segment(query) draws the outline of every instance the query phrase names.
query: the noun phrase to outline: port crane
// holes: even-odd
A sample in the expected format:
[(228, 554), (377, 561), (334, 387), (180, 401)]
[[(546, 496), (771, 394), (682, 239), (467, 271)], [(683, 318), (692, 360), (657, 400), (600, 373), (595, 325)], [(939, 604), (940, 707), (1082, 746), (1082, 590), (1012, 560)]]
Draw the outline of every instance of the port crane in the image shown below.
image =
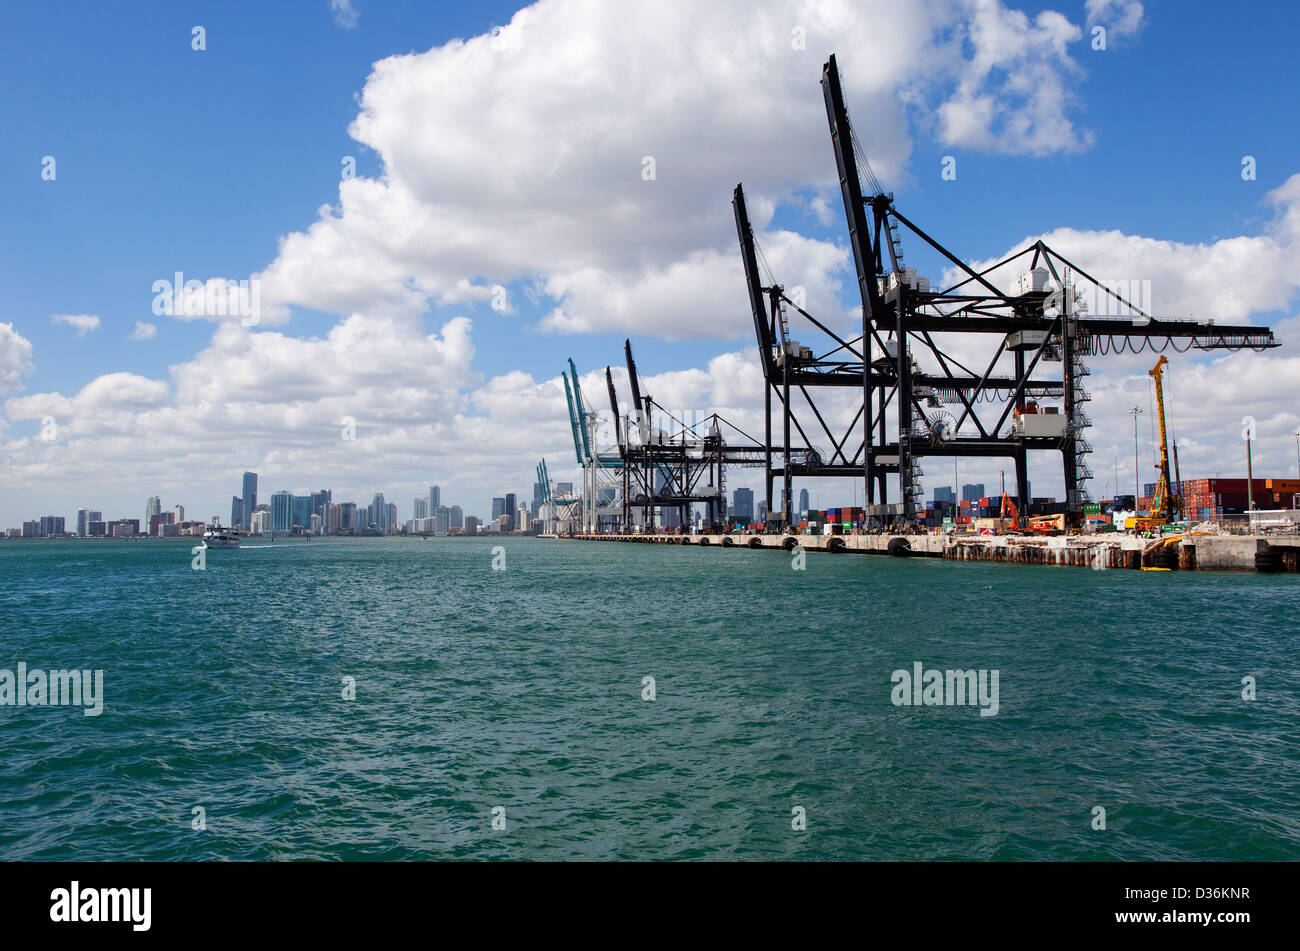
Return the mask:
[[(765, 491), (768, 513), (778, 512), (788, 525), (794, 513), (773, 508), (773, 483), (779, 480), (789, 500), (797, 477), (841, 477), (864, 482), (867, 505), (911, 521), (922, 506), (923, 457), (1000, 457), (1015, 460), (1017, 510), (1028, 513), (1028, 454), (1045, 452), (1060, 454), (1070, 522), (1077, 522), (1090, 481), (1086, 377), (1089, 358), (1127, 351), (1270, 349), (1278, 345), (1270, 328), (1156, 317), (1039, 240), (988, 267), (976, 269), (904, 215), (869, 167), (865, 148), (850, 121), (834, 55), (823, 65), (822, 86), (861, 307), (861, 325), (846, 330), (809, 312), (803, 299), (786, 293), (776, 274), (764, 281), (763, 259), (739, 183), (732, 194), (737, 231), (765, 386)], [(903, 264), (900, 231), (952, 268), (957, 282), (941, 290)], [(998, 272), (1024, 268), (1018, 284), (1007, 292), (993, 282)], [(837, 393), (850, 393), (855, 412), (844, 427)], [(887, 505), (887, 477), (897, 480), (898, 504)], [(1088, 296), (1097, 300), (1106, 313), (1087, 313)]]

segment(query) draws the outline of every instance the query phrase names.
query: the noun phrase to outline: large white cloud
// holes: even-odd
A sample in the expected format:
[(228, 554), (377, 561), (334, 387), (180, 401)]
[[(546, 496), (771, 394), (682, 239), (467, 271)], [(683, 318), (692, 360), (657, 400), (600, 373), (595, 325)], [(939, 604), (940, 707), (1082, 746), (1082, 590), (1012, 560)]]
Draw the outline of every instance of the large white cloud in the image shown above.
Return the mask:
[[(974, 149), (1035, 154), (1079, 148), (1086, 140), (1069, 119), (1070, 87), (1080, 72), (1067, 50), (1081, 32), (1057, 12), (1028, 17), (993, 0), (813, 2), (612, 4), (594, 0), (544, 0), (519, 12), (501, 31), (377, 62), (365, 86), (351, 134), (382, 159), (383, 176), (342, 181), (336, 206), (326, 206), (308, 230), (289, 235), (263, 276), (266, 301), (336, 311), (415, 313), (432, 301), (449, 302), (483, 295), (490, 284), (526, 281), (542, 289), (554, 305), (542, 328), (564, 332), (619, 328), (668, 336), (734, 337), (747, 324), (729, 205), (732, 185), (743, 178), (753, 202), (756, 229), (766, 228), (775, 203), (793, 201), (796, 189), (814, 189), (809, 212), (823, 219), (838, 200), (819, 78), (824, 54), (837, 49), (855, 127), (879, 175), (901, 179), (909, 151), (908, 110), (946, 142)], [(782, 280), (805, 283), (811, 298), (831, 296), (835, 278), (824, 261)]]

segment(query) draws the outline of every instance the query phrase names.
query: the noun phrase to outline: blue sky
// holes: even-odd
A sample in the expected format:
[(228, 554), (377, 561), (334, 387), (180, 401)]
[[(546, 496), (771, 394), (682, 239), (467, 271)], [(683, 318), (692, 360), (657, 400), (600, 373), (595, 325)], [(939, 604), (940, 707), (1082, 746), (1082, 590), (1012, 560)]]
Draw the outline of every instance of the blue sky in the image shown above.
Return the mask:
[[(539, 44), (548, 27), (593, 44), (638, 42), (566, 4), (542, 5), (511, 55), (544, 63), (533, 82), (438, 64), (439, 48), (511, 23), (514, 5), (362, 2), (350, 27), (322, 1), (284, 4), (56, 4), (11, 9), (0, 44), (6, 147), (0, 151), (0, 204), (4, 209), (1, 320), (31, 345), (31, 368), (2, 398), (0, 525), (89, 503), (114, 515), (134, 513), (151, 493), (203, 515), (225, 511), (245, 466), (263, 471), (262, 491), (334, 485), (337, 499), (386, 490), (405, 518), (418, 483), (441, 482), (445, 496), (482, 515), (494, 494), (529, 491), (537, 457), (571, 466), (565, 421), (495, 403), (497, 387), (534, 401), (571, 355), (583, 373), (620, 361), (623, 336), (632, 336), (642, 375), (705, 372), (715, 356), (752, 351), (743, 287), (736, 283), (674, 331), (653, 320), (653, 295), (621, 324), (589, 318), (573, 333), (556, 333), (548, 313), (616, 302), (609, 289), (713, 251), (729, 267), (734, 254), (729, 185), (756, 176), (758, 194), (777, 202), (766, 232), (793, 231), (827, 254), (846, 246), (842, 207), (826, 186), (834, 167), (817, 81), (832, 40), (810, 27), (808, 49), (795, 64), (810, 114), (745, 130), (754, 147), (721, 157), (705, 136), (693, 151), (689, 114), (677, 131), (664, 131), (646, 91), (584, 78), (586, 47), (558, 48), (549, 74)], [(1271, 264), (1285, 274), (1293, 247), (1276, 234), (1281, 213), (1264, 197), (1300, 171), (1293, 114), (1300, 81), (1284, 56), (1261, 55), (1262, 41), (1296, 34), (1300, 13), (1285, 5), (1150, 2), (1141, 5), (1141, 27), (1093, 52), (1083, 2), (998, 4), (998, 10), (1023, 11), (1031, 27), (1054, 10), (1079, 28), (1066, 65), (1052, 57), (1004, 60), (985, 78), (962, 73), (919, 90), (917, 76), (876, 78), (849, 99), (858, 134), (904, 212), (963, 257), (991, 260), (1031, 237), (1066, 228), (1178, 243), (1161, 272), (1188, 274), (1166, 300), (1189, 300), (1206, 249), (1240, 236), (1282, 245)], [(429, 336), (460, 315), (472, 320), (469, 374), (419, 398), (401, 418), (375, 413), (372, 464), (340, 463), (295, 435), (279, 441), (273, 427), (228, 454), (200, 436), (211, 417), (181, 400), (181, 368), (211, 347), (218, 323), (154, 315), (152, 282), (181, 270), (187, 277), (244, 279), (281, 263), (319, 262), (330, 273), (344, 268), (320, 241), (298, 256), (281, 254), (281, 240), (311, 228), (324, 204), (340, 214), (340, 161), (352, 155), (359, 180), (409, 179), (435, 213), (454, 189), (439, 192), (437, 167), (413, 167), (410, 157), (483, 149), (481, 163), (548, 139), (545, 122), (486, 140), (437, 110), (454, 101), (461, 116), (495, 115), (517, 101), (522, 122), (567, 94), (593, 109), (590, 134), (649, 152), (662, 134), (661, 183), (687, 166), (715, 207), (684, 191), (611, 227), (609, 193), (593, 186), (592, 209), (571, 208), (571, 227), (591, 216), (602, 253), (599, 288), (565, 299), (537, 290), (548, 278), (580, 283), (582, 241), (560, 254), (543, 239), (493, 255), (519, 232), (509, 219), (530, 210), (515, 179), (447, 221), (447, 231), (467, 236), (465, 277), (480, 296), (448, 293), (443, 274), (421, 272), (419, 240), (401, 247), (391, 210), (378, 229), (361, 225), (399, 275), (376, 294), (427, 280), (422, 305), (364, 317), (416, 325)], [(966, 81), (994, 88), (1008, 75), (1038, 76), (1057, 76), (1067, 101), (1058, 111), (1089, 144), (1026, 155), (1017, 144), (943, 132), (938, 109)], [(77, 445), (38, 446), (39, 408), (72, 396), (106, 373), (164, 382), (168, 393), (96, 408), (97, 418), (68, 420)], [(322, 340), (371, 290), (364, 282), (320, 292), (288, 279), (274, 285), (289, 319), (250, 335)], [(1238, 415), (1251, 410), (1270, 420), (1263, 465), (1289, 466), (1290, 410), (1282, 404), (1261, 409), (1186, 407), (1210, 460), (1230, 444)], [(375, 100), (376, 136), (366, 145), (349, 135), (375, 62), (400, 54), (430, 55), (440, 88), (403, 75)], [(1127, 419), (1112, 411), (1131, 398), (1145, 400), (1144, 369), (1134, 364), (1098, 378), (1098, 455), (1118, 455)], [(147, 436), (130, 449), (124, 413), (155, 421), (165, 409), (167, 438), (198, 445), (215, 470), (190, 479), (174, 465), (178, 452), (149, 457)], [(812, 267), (810, 294), (848, 312), (856, 305), (848, 272)], [(722, 29), (701, 55), (701, 85), (719, 84), (736, 113), (761, 92), (710, 73), (708, 54), (727, 61)], [(1247, 300), (1230, 319), (1278, 324), (1294, 313), (1287, 289)], [(875, 70), (871, 45), (846, 42), (837, 51), (846, 79)], [(1232, 387), (1242, 370), (1201, 359), (1196, 387)], [(1256, 367), (1283, 393), (1294, 386), (1288, 352)], [(269, 418), (293, 401), (291, 371), (267, 382)], [(498, 281), (507, 286), (514, 313), (495, 313), (481, 292)], [(295, 412), (316, 401), (332, 430), (340, 395), (314, 391)], [(571, 161), (563, 127), (537, 165)], [(459, 439), (502, 450), (466, 464), (455, 447)], [(96, 315), (99, 328), (80, 334), (54, 314)], [(935, 258), (911, 245), (907, 263), (938, 277)], [(694, 400), (704, 391), (664, 381), (664, 399)], [(645, 61), (682, 55), (646, 35)], [(682, 11), (682, 46), (707, 28)], [(807, 201), (829, 193), (830, 220), (820, 221)], [(254, 369), (249, 386), (229, 399), (257, 406)], [(940, 180), (941, 161), (956, 156), (957, 180)], [(129, 339), (139, 320), (157, 327), (150, 339)], [(190, 49), (195, 24), (206, 29), (206, 50)], [(55, 157), (57, 178), (41, 180), (43, 156)], [(1258, 179), (1243, 182), (1241, 162), (1255, 157)], [(867, 120), (879, 111), (899, 121), (879, 129)], [(583, 191), (560, 172), (547, 185)], [(1019, 103), (994, 95), (995, 107), (1009, 114)], [(483, 422), (439, 429), (455, 416)], [(605, 118), (600, 96), (623, 107)], [(421, 385), (394, 373), (393, 387)], [(219, 383), (197, 390), (219, 400)], [(102, 479), (89, 471), (112, 459)], [(955, 7), (974, 23), (973, 5)]]

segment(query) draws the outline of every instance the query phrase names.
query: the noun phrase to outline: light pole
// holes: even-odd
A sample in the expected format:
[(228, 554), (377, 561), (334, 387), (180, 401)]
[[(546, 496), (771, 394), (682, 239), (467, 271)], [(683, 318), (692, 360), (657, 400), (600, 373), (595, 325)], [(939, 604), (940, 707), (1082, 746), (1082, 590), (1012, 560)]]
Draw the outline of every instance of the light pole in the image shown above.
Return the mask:
[(1138, 417), (1142, 412), (1139, 407), (1135, 406), (1129, 411), (1134, 419), (1135, 466), (1135, 510), (1137, 507), (1137, 501), (1140, 497), (1140, 476), (1139, 459), (1138, 436)]
[(1300, 431), (1292, 434), (1297, 441), (1297, 454), (1298, 476), (1300, 478)]
[(1249, 426), (1246, 430), (1247, 468), (1248, 524), (1252, 535), (1255, 530), (1255, 521), (1253, 495), (1253, 475), (1251, 431)]

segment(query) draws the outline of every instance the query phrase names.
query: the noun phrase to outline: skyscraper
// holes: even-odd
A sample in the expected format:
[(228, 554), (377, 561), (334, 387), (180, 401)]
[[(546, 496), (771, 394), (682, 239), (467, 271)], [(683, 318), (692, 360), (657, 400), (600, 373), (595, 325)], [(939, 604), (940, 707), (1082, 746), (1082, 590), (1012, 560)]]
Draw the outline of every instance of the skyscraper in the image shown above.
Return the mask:
[(148, 496), (146, 503), (146, 508), (144, 520), (144, 524), (148, 525), (152, 517), (161, 514), (161, 508), (159, 496)]
[(451, 529), (462, 529), (464, 521), (463, 510), (461, 506), (457, 505), (452, 505), (449, 510), (449, 524)]
[(241, 527), (246, 530), (251, 529), (251, 516), (257, 505), (257, 483), (258, 477), (256, 473), (244, 471), (242, 481), (242, 511), (241, 522), (237, 524), (232, 522), (232, 527)]
[(88, 533), (87, 526), (89, 520), (89, 510), (84, 508), (78, 508), (76, 515), (76, 534), (80, 537), (86, 537)]
[(292, 524), (295, 528), (298, 527), (308, 528), (310, 525), (310, 516), (312, 512), (311, 502), (312, 502), (311, 496), (293, 496), (293, 505)]
[(429, 498), (418, 497), (414, 499), (413, 514), (413, 518), (418, 519), (429, 518)]
[(976, 500), (985, 496), (985, 485), (982, 483), (964, 484), (962, 487), (962, 500)]
[(808, 510), (809, 506), (809, 493), (807, 489), (801, 489), (799, 495), (799, 508), (800, 512)]
[(386, 510), (385, 524), (386, 523), (385, 534), (391, 534), (395, 533), (398, 525), (397, 507), (395, 503), (389, 503), (385, 506)]
[(275, 535), (290, 534), (292, 529), (293, 503), (293, 495), (285, 489), (272, 494), (271, 498), (270, 519), (270, 531)]
[(431, 515), (441, 504), (441, 495), (440, 486), (436, 485), (429, 486), (428, 499), (429, 506), (428, 511)]
[(446, 507), (440, 506), (434, 511), (435, 529), (436, 533), (447, 534), (450, 530), (450, 510)]
[[(233, 528), (239, 528), (250, 525), (250, 520), (245, 518), (244, 511), (243, 501), (240, 497), (232, 496), (230, 526)], [(251, 520), (251, 511), (248, 516)]]
[(491, 520), (496, 521), (505, 511), (505, 499), (500, 497), (494, 497), (492, 501), (492, 513)]
[(517, 521), (517, 511), (518, 507), (517, 496), (515, 493), (506, 493), (504, 499), (503, 514), (508, 515), (510, 519), (509, 527), (511, 530), (520, 527), (514, 523)]
[(742, 522), (753, 522), (754, 500), (753, 490), (748, 488), (738, 488), (734, 491), (732, 509), (730, 514)]
[(767, 517), (767, 504), (765, 499), (757, 501), (756, 516), (755, 521), (761, 522), (765, 522)]

